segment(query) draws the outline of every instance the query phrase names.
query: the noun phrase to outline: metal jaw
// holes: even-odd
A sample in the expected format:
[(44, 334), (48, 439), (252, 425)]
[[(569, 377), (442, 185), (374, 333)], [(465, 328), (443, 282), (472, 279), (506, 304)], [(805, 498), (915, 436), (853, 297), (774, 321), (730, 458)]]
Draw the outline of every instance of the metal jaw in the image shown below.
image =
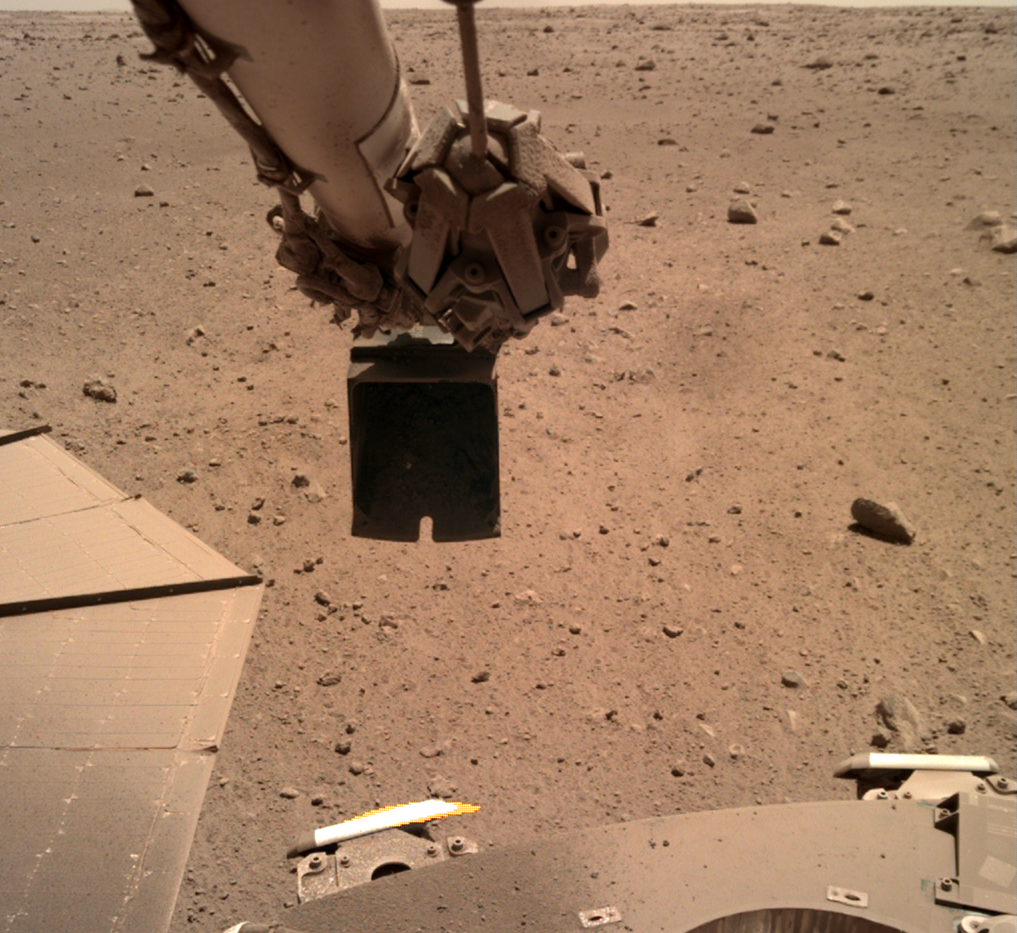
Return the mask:
[(456, 114), (446, 108), (434, 119), (390, 183), (389, 190), (401, 202), (414, 234), (396, 266), (395, 275), (425, 313), (445, 328), (469, 351), (479, 346), (495, 352), (507, 338), (527, 335), (539, 318), (563, 306), (566, 294), (594, 298), (600, 289), (596, 266), (608, 243), (597, 176), (586, 170), (582, 155), (561, 156), (540, 133), (540, 115), (537, 111), (523, 112), (507, 104), (487, 100), (484, 113), (488, 135), (485, 159), (472, 154), (467, 103), (459, 101)]

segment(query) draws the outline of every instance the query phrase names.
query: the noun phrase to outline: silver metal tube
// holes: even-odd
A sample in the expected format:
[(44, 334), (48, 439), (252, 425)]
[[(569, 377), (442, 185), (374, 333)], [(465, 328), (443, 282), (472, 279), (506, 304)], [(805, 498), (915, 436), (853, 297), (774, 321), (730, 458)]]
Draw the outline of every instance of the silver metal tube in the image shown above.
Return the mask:
[(393, 46), (376, 0), (177, 0), (199, 29), (244, 50), (227, 73), (248, 105), (292, 163), (321, 177), (308, 190), (340, 238), (370, 251), (384, 251), (406, 242), (410, 233), (399, 206), (381, 187), (393, 174), (418, 133)]

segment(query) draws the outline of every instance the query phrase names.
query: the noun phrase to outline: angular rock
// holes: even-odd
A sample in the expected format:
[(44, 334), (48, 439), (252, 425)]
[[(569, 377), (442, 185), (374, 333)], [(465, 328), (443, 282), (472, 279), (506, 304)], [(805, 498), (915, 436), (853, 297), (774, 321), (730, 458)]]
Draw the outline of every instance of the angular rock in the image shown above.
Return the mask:
[(921, 741), (925, 731), (924, 724), (919, 712), (910, 700), (900, 693), (892, 693), (879, 700), (876, 709), (877, 714), (884, 727), (898, 737), (905, 753), (915, 753), (921, 750)]
[(94, 379), (85, 383), (83, 387), (83, 394), (98, 401), (109, 403), (116, 403), (117, 399), (116, 389), (111, 385), (105, 382), (101, 379)]
[(737, 199), (730, 204), (728, 208), (727, 215), (728, 222), (734, 224), (754, 224), (758, 223), (758, 216), (752, 204), (747, 199)]
[(1003, 219), (1001, 215), (998, 211), (987, 210), (980, 213), (968, 223), (966, 229), (970, 230), (997, 227), (1003, 225)]
[(821, 245), (834, 246), (839, 246), (842, 240), (842, 233), (832, 229), (820, 235), (819, 242)]
[(279, 791), (279, 796), (285, 799), (297, 799), (300, 795), (300, 791), (295, 788), (287, 786), (283, 788)]
[(1007, 254), (1012, 254), (1017, 252), (1017, 229), (1011, 226), (1002, 226), (994, 233), (991, 245), (991, 249), (996, 252)]
[(332, 670), (324, 673), (317, 678), (316, 683), (321, 686), (325, 687), (329, 687), (337, 685), (341, 682), (342, 676), (341, 672), (336, 670)]
[(794, 689), (808, 685), (803, 675), (793, 669), (787, 669), (781, 673), (781, 683), (786, 687)]
[(914, 527), (903, 514), (897, 505), (891, 501), (885, 505), (863, 498), (858, 498), (851, 505), (851, 515), (858, 524), (872, 533), (884, 539), (904, 544), (911, 544), (916, 534)]
[(154, 192), (152, 188), (146, 184), (139, 184), (134, 191), (134, 197), (150, 197), (154, 196)]
[(839, 199), (834, 202), (832, 209), (832, 213), (839, 215), (846, 216), (851, 214), (853, 209), (851, 204)]
[(824, 70), (832, 68), (834, 63), (827, 55), (820, 55), (804, 66), (813, 70)]
[(842, 217), (838, 217), (831, 223), (830, 230), (843, 234), (850, 234), (855, 232), (855, 227)]
[(751, 128), (751, 133), (759, 135), (769, 135), (773, 133), (775, 129), (774, 125), (767, 123), (757, 123)]

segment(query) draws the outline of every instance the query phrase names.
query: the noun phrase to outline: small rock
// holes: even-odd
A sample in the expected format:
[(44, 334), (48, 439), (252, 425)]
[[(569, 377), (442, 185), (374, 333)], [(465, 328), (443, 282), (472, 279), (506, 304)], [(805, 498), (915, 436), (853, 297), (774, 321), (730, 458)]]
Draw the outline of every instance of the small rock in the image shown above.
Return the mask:
[(310, 486), (311, 479), (304, 473), (296, 473), (291, 480), (291, 484), (296, 488), (306, 488)]
[(963, 735), (966, 731), (966, 722), (962, 719), (955, 719), (950, 722), (947, 727), (947, 732), (952, 735)]
[(665, 548), (669, 546), (670, 542), (669, 537), (664, 534), (655, 534), (652, 540), (652, 543), (657, 546)]
[(116, 403), (117, 399), (116, 389), (111, 385), (106, 383), (100, 379), (94, 379), (85, 383), (83, 387), (83, 394), (98, 401), (110, 403)]
[(366, 770), (366, 766), (360, 761), (354, 761), (350, 763), (348, 770), (351, 775), (358, 776), (363, 774)]
[(251, 511), (248, 515), (247, 520), (248, 524), (252, 525), (256, 525), (260, 524), (261, 520), (261, 516), (255, 511)]
[(456, 786), (448, 779), (439, 774), (431, 776), (428, 782), (428, 792), (431, 797), (446, 799), (451, 799), (456, 793)]
[(880, 731), (875, 733), (874, 733), (870, 740), (870, 745), (875, 748), (884, 749), (890, 745), (891, 738), (887, 733)]
[(657, 146), (678, 146), (678, 141), (671, 137), (663, 137), (657, 140)]
[(735, 761), (745, 755), (745, 747), (739, 743), (734, 743), (729, 746), (728, 752), (731, 758)]
[(711, 753), (707, 753), (703, 755), (703, 761), (708, 767), (713, 768), (716, 766), (716, 759)]
[(683, 634), (683, 628), (672, 623), (665, 623), (662, 627), (662, 632), (669, 638), (676, 638)]
[(150, 197), (154, 196), (154, 192), (152, 188), (146, 184), (139, 184), (134, 191), (134, 197)]
[(790, 709), (785, 711), (785, 715), (787, 720), (789, 730), (793, 733), (797, 733), (800, 728), (801, 719), (800, 714), (795, 711)]
[(440, 745), (424, 746), (419, 751), (420, 755), (426, 759), (430, 759), (438, 757), (442, 754), (442, 749)]
[(891, 86), (882, 86), (878, 89), (877, 93), (882, 96), (887, 96), (896, 94), (896, 89)]
[(981, 645), (985, 645), (987, 641), (986, 636), (980, 630), (976, 630), (972, 629), (970, 632), (971, 637)]
[(280, 526), (286, 523), (286, 516), (279, 514), (273, 515), (272, 521), (274, 526)]
[(407, 78), (409, 84), (414, 85), (423, 86), (430, 85), (431, 81), (428, 77), (417, 75), (412, 75)]
[(817, 70), (825, 70), (833, 67), (833, 61), (827, 56), (821, 55), (804, 66), (807, 68)]
[(655, 61), (652, 59), (648, 59), (638, 63), (635, 67), (634, 70), (642, 72), (654, 71), (656, 67)]
[(329, 594), (322, 590), (315, 591), (314, 598), (315, 602), (323, 606), (329, 606), (331, 603), (331, 599)]
[(819, 242), (821, 245), (834, 246), (839, 246), (842, 239), (842, 235), (839, 231), (831, 229), (820, 235)]
[(1017, 228), (1010, 226), (1001, 226), (996, 232), (993, 237), (991, 245), (991, 249), (996, 252), (1007, 254), (1011, 254), (1017, 252)]
[(35, 234), (31, 234), (30, 239), (32, 243), (37, 244), (41, 242), (41, 238)]
[(488, 670), (482, 670), (472, 676), (471, 681), (472, 683), (477, 684), (484, 683), (490, 680), (491, 675)]
[(655, 212), (651, 212), (635, 222), (636, 225), (644, 227), (656, 227), (659, 215)]
[(908, 698), (898, 693), (891, 693), (878, 702), (876, 710), (878, 716), (885, 728), (899, 737), (904, 751), (909, 753), (920, 751), (922, 746), (921, 740), (925, 731), (923, 723), (918, 711)]
[(329, 497), (324, 487), (319, 483), (315, 482), (308, 488), (304, 494), (308, 502), (313, 503), (318, 503)]
[(968, 223), (966, 229), (980, 229), (996, 227), (1003, 225), (1003, 218), (999, 212), (988, 210), (980, 213)]
[(555, 31), (552, 25), (548, 24), (543, 27), (543, 32), (547, 34), (554, 33)]
[(750, 202), (744, 199), (739, 199), (732, 202), (729, 206), (727, 212), (727, 218), (729, 223), (736, 224), (754, 224), (758, 223), (758, 217), (755, 210)]
[(1012, 710), (1017, 710), (1017, 692), (1011, 691), (1001, 696), (1001, 698), (1005, 705)]
[(333, 670), (324, 673), (317, 678), (316, 683), (321, 686), (326, 687), (331, 687), (337, 685), (341, 682), (342, 676), (341, 671)]
[(324, 805), (326, 798), (322, 794), (318, 794), (310, 798), (310, 802), (312, 806), (319, 807)]
[(577, 635), (581, 634), (582, 630), (581, 626), (577, 624), (573, 624), (569, 626), (569, 630), (570, 634)]
[(865, 290), (857, 295), (859, 300), (868, 302), (874, 300), (874, 293), (869, 290)]
[(626, 301), (619, 305), (618, 311), (633, 311), (638, 310), (638, 305), (631, 301)]
[(186, 468), (179, 472), (176, 477), (176, 481), (183, 484), (192, 484), (198, 481), (198, 476), (196, 472), (193, 468)]
[(279, 791), (279, 797), (286, 799), (297, 799), (300, 795), (300, 791), (292, 787), (288, 786), (283, 788)]
[(846, 358), (842, 352), (837, 349), (831, 349), (826, 353), (827, 358), (836, 361), (841, 362), (845, 362)]
[(197, 325), (188, 332), (186, 339), (186, 345), (192, 345), (198, 339), (206, 335), (206, 331), (203, 326)]
[(561, 369), (557, 364), (553, 364), (548, 370), (548, 374), (553, 377), (557, 377), (561, 375)]
[(764, 123), (757, 123), (751, 128), (751, 133), (759, 135), (769, 135), (773, 133), (775, 128), (772, 124)]
[(562, 326), (568, 323), (570, 319), (559, 312), (555, 312), (550, 315), (549, 320), (552, 327)]
[(671, 775), (675, 777), (683, 777), (686, 773), (684, 762), (680, 762), (673, 765), (670, 770)]
[(805, 679), (799, 672), (793, 669), (787, 669), (781, 673), (781, 682), (785, 687), (796, 688), (807, 686)]
[(352, 746), (350, 741), (346, 740), (339, 740), (334, 745), (334, 751), (338, 754), (344, 756), (349, 754)]
[(916, 532), (913, 526), (906, 518), (895, 503), (880, 504), (868, 499), (858, 498), (852, 503), (851, 514), (857, 523), (867, 530), (880, 537), (903, 544), (910, 544), (914, 540)]
[(537, 592), (531, 589), (526, 589), (514, 595), (514, 600), (517, 604), (534, 605), (541, 604), (543, 601)]
[(850, 204), (842, 200), (838, 199), (834, 203), (832, 207), (832, 213), (839, 215), (846, 216), (851, 214), (853, 209)]
[(751, 187), (748, 183), (743, 181), (737, 184), (733, 189), (734, 193), (739, 194), (747, 195), (751, 193)]

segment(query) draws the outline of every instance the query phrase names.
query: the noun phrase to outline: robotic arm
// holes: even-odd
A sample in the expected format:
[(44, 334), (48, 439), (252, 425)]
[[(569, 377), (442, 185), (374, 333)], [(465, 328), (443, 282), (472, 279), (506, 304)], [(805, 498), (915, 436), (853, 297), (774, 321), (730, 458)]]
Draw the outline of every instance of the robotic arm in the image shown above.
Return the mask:
[[(277, 260), (296, 274), (299, 288), (315, 301), (332, 303), (341, 322), (358, 309), (358, 335), (431, 323), (452, 334), (462, 347), (496, 352), (507, 338), (525, 336), (539, 318), (563, 306), (565, 295), (597, 295), (597, 262), (608, 245), (597, 178), (586, 169), (581, 155), (561, 156), (540, 134), (540, 115), (482, 99), (471, 0), (458, 7), (470, 101), (442, 111), (420, 135), (377, 0), (242, 0), (133, 0), (138, 19), (157, 49), (152, 57), (187, 72), (250, 144), (261, 180), (278, 188), (281, 205), (268, 216), (282, 237)], [(306, 191), (315, 204), (314, 216), (303, 211), (299, 195)]]

